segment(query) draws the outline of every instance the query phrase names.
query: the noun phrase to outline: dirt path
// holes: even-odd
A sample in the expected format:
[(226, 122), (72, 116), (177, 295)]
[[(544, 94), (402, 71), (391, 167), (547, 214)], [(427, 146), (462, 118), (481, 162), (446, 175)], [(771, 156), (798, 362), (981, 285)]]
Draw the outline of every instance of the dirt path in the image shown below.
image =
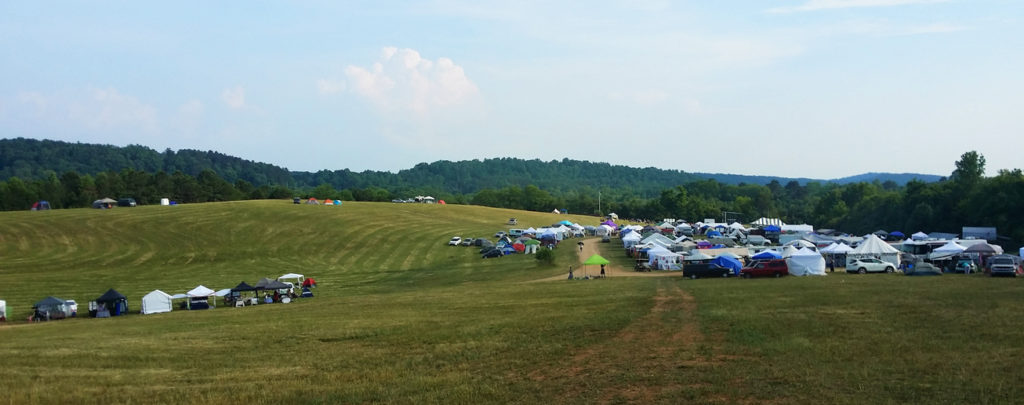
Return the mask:
[(630, 324), (608, 341), (581, 348), (566, 362), (558, 366), (533, 372), (529, 377), (537, 381), (553, 379), (565, 382), (561, 395), (564, 402), (607, 403), (643, 403), (662, 402), (682, 391), (702, 389), (705, 383), (684, 376), (691, 373), (700, 373), (703, 368), (712, 367), (725, 360), (712, 354), (711, 343), (706, 340), (699, 327), (696, 314), (697, 303), (693, 297), (670, 280), (660, 281), (650, 311)]
[[(632, 269), (627, 269), (614, 263), (606, 265), (606, 277), (661, 277), (674, 276), (681, 277), (681, 272), (677, 271), (663, 271), (637, 272)], [(595, 254), (600, 254), (598, 247), (601, 238), (588, 238), (581, 240), (585, 243), (581, 252), (576, 244), (576, 241), (569, 240), (563, 243), (570, 244), (572, 248), (577, 249), (579, 256), (578, 264)], [(581, 264), (573, 266), (575, 277), (582, 277), (587, 274), (592, 277), (600, 275), (600, 266), (593, 265), (585, 267)], [(538, 282), (560, 280), (568, 280), (568, 272), (559, 275), (530, 281), (531, 282)]]

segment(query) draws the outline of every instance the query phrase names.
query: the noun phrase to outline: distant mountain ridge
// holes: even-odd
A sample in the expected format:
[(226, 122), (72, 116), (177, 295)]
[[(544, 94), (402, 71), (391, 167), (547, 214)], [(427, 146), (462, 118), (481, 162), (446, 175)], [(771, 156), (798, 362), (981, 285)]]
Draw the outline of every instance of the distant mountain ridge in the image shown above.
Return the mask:
[(176, 152), (169, 149), (160, 152), (141, 145), (118, 146), (20, 138), (0, 140), (0, 181), (15, 176), (25, 179), (43, 178), (51, 171), (58, 175), (67, 171), (93, 175), (101, 172), (128, 169), (149, 172), (181, 172), (194, 176), (206, 169), (212, 170), (229, 182), (244, 180), (256, 185), (282, 185), (290, 187), (312, 187), (327, 183), (338, 189), (348, 189), (376, 187), (394, 191), (429, 188), (456, 193), (473, 193), (482, 189), (533, 184), (543, 189), (562, 190), (583, 187), (629, 187), (641, 195), (651, 195), (663, 189), (690, 182), (711, 179), (726, 184), (767, 184), (774, 180), (783, 184), (793, 181), (803, 184), (814, 182), (847, 184), (857, 182), (892, 181), (900, 185), (915, 179), (926, 182), (939, 181), (943, 176), (908, 173), (870, 173), (830, 180), (716, 173), (696, 173), (649, 167), (641, 168), (567, 159), (547, 161), (512, 158), (500, 158), (452, 162), (443, 160), (430, 163), (421, 163), (397, 173), (379, 171), (323, 170), (315, 172), (292, 171), (275, 165), (247, 160), (217, 152), (183, 149)]

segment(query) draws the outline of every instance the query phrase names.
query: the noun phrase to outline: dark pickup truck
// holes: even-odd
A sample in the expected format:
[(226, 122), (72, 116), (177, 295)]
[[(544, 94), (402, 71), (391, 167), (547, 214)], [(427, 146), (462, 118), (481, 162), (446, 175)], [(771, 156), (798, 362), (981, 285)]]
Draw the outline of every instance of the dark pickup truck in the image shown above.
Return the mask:
[(693, 279), (704, 277), (729, 277), (731, 272), (730, 269), (718, 266), (714, 264), (685, 264), (683, 268), (683, 277), (687, 277)]

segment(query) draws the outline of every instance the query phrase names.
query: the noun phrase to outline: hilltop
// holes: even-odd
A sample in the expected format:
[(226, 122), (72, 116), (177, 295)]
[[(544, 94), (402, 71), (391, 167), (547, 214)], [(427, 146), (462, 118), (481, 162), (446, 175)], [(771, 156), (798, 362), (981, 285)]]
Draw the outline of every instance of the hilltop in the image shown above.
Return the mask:
[(396, 173), (378, 171), (324, 170), (313, 172), (293, 171), (270, 164), (257, 162), (212, 151), (201, 151), (188, 149), (157, 151), (140, 145), (118, 146), (17, 138), (0, 140), (0, 181), (15, 176), (24, 179), (44, 178), (49, 171), (59, 175), (67, 170), (92, 175), (106, 171), (120, 171), (127, 168), (150, 173), (161, 171), (171, 173), (178, 171), (194, 176), (209, 168), (229, 183), (244, 180), (256, 186), (269, 185), (304, 188), (327, 184), (337, 189), (358, 189), (377, 187), (393, 192), (411, 189), (434, 189), (440, 192), (459, 194), (474, 193), (486, 188), (496, 189), (508, 186), (524, 186), (531, 184), (554, 192), (583, 187), (600, 188), (617, 188), (628, 187), (643, 196), (652, 196), (664, 189), (699, 180), (712, 179), (724, 184), (767, 184), (774, 181), (784, 184), (793, 181), (803, 184), (813, 182), (846, 184), (852, 182), (894, 182), (900, 185), (914, 179), (929, 182), (940, 180), (940, 175), (872, 173), (838, 179), (820, 179), (691, 172), (650, 167), (643, 168), (567, 159), (547, 161), (510, 158), (422, 163)]

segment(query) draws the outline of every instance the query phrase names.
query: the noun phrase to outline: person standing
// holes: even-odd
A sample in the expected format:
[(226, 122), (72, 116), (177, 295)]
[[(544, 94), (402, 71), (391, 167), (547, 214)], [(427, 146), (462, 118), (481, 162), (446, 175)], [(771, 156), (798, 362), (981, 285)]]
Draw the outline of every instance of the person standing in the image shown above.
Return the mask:
[(603, 278), (605, 278), (605, 264), (601, 264), (600, 266), (601, 266), (600, 276)]
[(569, 266), (569, 272), (568, 279), (571, 280), (573, 279), (573, 271), (572, 266)]

